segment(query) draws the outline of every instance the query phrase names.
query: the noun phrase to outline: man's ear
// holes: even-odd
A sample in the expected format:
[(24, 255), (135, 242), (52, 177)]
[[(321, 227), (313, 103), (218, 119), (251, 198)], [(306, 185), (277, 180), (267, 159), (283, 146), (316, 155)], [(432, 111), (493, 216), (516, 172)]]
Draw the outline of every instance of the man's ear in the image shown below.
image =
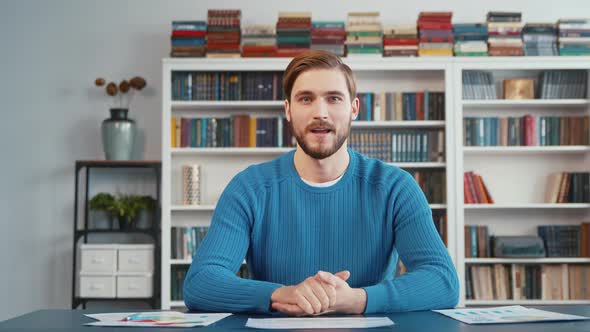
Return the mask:
[(359, 99), (355, 97), (352, 102), (352, 107), (351, 120), (356, 120), (356, 119), (358, 116), (360, 107), (360, 103)]
[(291, 122), (291, 112), (289, 102), (287, 99), (285, 99), (284, 104), (285, 114), (285, 118), (286, 116), (287, 121)]

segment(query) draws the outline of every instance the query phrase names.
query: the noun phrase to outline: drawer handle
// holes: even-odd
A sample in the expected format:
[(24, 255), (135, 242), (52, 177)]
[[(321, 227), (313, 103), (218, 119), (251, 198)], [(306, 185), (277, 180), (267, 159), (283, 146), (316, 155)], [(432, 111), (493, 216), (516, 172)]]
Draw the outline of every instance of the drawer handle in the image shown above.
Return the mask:
[(98, 264), (104, 263), (104, 258), (93, 257), (91, 261), (93, 262), (91, 263)]
[(92, 284), (90, 288), (92, 289), (90, 290), (102, 290), (104, 287), (104, 285), (100, 284)]
[(141, 260), (135, 257), (130, 257), (128, 260), (129, 263), (132, 264), (137, 264), (141, 263)]

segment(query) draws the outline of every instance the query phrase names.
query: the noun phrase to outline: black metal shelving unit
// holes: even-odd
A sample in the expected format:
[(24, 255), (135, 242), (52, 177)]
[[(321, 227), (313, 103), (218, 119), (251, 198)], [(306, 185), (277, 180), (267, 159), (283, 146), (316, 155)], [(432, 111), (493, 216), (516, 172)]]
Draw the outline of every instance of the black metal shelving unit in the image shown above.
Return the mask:
[[(126, 161), (91, 160), (78, 160), (75, 164), (75, 201), (74, 205), (73, 242), (72, 287), (72, 309), (77, 309), (81, 304), (84, 309), (88, 301), (142, 301), (147, 302), (155, 309), (160, 307), (161, 299), (160, 293), (161, 245), (161, 162), (156, 160)], [(152, 297), (146, 298), (83, 298), (76, 295), (78, 265), (77, 258), (77, 245), (80, 240), (87, 244), (89, 234), (146, 234), (153, 240), (154, 246), (154, 264), (153, 287)], [(153, 169), (156, 182), (156, 206), (155, 217), (151, 229), (89, 229), (88, 217), (89, 207), (89, 180), (92, 169), (102, 169), (108, 169), (134, 168), (143, 169)], [(79, 208), (78, 204), (80, 192), (80, 176), (82, 170), (85, 170), (85, 180), (83, 210), (83, 227), (79, 229)]]

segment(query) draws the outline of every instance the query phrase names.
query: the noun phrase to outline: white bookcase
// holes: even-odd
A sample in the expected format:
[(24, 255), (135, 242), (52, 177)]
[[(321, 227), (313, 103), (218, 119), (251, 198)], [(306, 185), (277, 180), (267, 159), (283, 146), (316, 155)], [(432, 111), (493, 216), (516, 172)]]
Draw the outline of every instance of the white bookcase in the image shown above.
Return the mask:
[[(293, 148), (171, 148), (170, 117), (223, 117), (231, 115), (248, 113), (252, 116), (278, 115), (283, 113), (283, 101), (172, 101), (171, 85), (172, 73), (176, 71), (284, 71), (290, 59), (281, 58), (263, 59), (205, 59), (163, 59), (162, 151), (162, 308), (183, 307), (182, 301), (171, 301), (171, 269), (173, 265), (190, 265), (190, 260), (171, 259), (171, 227), (182, 226), (208, 226), (216, 203), (223, 190), (233, 176), (251, 164), (264, 162), (280, 156)], [(432, 210), (446, 210), (448, 251), (456, 262), (455, 215), (455, 189), (451, 187), (455, 184), (453, 136), (448, 134), (455, 132), (452, 108), (453, 103), (451, 62), (447, 59), (401, 58), (386, 58), (382, 59), (344, 59), (356, 75), (358, 92), (428, 91), (445, 91), (445, 121), (383, 121), (379, 122), (355, 121), (352, 128), (439, 128), (445, 131), (445, 162), (401, 163), (392, 163), (397, 166), (419, 170), (439, 169), (446, 170), (446, 204), (431, 204)], [(202, 206), (181, 206), (181, 165), (198, 162), (201, 166), (201, 188)]]
[[(455, 152), (456, 160), (455, 179), (457, 219), (455, 223), (457, 268), (461, 282), (460, 305), (549, 304), (589, 304), (590, 300), (499, 300), (491, 301), (465, 300), (465, 274), (469, 265), (483, 264), (545, 264), (590, 263), (590, 258), (550, 258), (528, 259), (465, 258), (464, 225), (488, 225), (489, 235), (537, 235), (537, 225), (558, 225), (579, 224), (590, 219), (590, 204), (582, 203), (553, 204), (544, 202), (547, 178), (551, 172), (566, 171), (590, 171), (590, 150), (589, 146), (481, 147), (463, 147), (463, 117), (492, 116), (496, 117), (511, 116), (522, 116), (526, 114), (565, 116), (572, 115), (588, 115), (590, 102), (586, 99), (555, 99), (509, 100), (501, 99), (502, 79), (519, 78), (537, 78), (540, 71), (547, 70), (572, 69), (590, 70), (590, 59), (586, 57), (488, 57), (482, 58), (453, 58), (453, 78), (455, 130)], [(470, 70), (480, 70), (491, 72), (495, 81), (499, 100), (463, 100), (462, 73)], [(463, 175), (464, 171), (474, 171), (482, 176), (496, 204), (463, 204)]]
[[(589, 258), (554, 258), (532, 259), (464, 258), (464, 225), (487, 225), (491, 235), (534, 235), (538, 224), (576, 224), (590, 220), (590, 204), (549, 204), (543, 202), (546, 180), (549, 173), (557, 171), (590, 171), (590, 146), (508, 147), (463, 147), (463, 117), (468, 116), (520, 116), (525, 114), (562, 115), (570, 114), (579, 115), (588, 114), (590, 107), (588, 99), (508, 100), (462, 100), (462, 73), (466, 70), (491, 70), (497, 80), (527, 76), (534, 77), (540, 70), (559, 69), (590, 69), (590, 57), (509, 57), (457, 58), (441, 57), (437, 58), (367, 58), (343, 59), (355, 72), (358, 92), (413, 91), (445, 91), (445, 121), (421, 121), (353, 122), (353, 128), (445, 128), (445, 162), (394, 163), (401, 167), (419, 169), (444, 169), (446, 178), (446, 204), (431, 204), (432, 210), (447, 210), (447, 244), (461, 281), (460, 305), (586, 303), (590, 301), (549, 301), (537, 300), (515, 301), (465, 301), (465, 271), (468, 264), (503, 264), (590, 263)], [(260, 59), (256, 58), (223, 59), (194, 58), (190, 59), (163, 59), (162, 152), (162, 309), (185, 306), (182, 301), (171, 301), (170, 290), (171, 266), (176, 265), (189, 265), (191, 260), (171, 260), (171, 226), (208, 226), (217, 200), (231, 178), (251, 164), (268, 161), (292, 149), (290, 148), (170, 148), (170, 120), (172, 116), (195, 117), (219, 117), (247, 113), (254, 117), (281, 114), (283, 110), (283, 101), (175, 101), (171, 99), (171, 74), (175, 71), (283, 71), (291, 59), (283, 58)], [(197, 163), (201, 165), (201, 188), (202, 206), (181, 206), (181, 164)], [(473, 170), (482, 176), (497, 204), (465, 205), (463, 201), (463, 171)]]

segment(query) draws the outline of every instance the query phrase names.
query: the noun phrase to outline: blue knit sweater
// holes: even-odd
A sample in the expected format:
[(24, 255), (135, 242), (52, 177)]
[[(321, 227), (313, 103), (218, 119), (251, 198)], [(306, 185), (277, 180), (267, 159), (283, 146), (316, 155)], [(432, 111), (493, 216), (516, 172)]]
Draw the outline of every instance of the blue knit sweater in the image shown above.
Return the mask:
[[(369, 158), (349, 149), (350, 163), (343, 177), (334, 185), (324, 188), (310, 186), (302, 181), (294, 166), (294, 150), (272, 161), (249, 167), (234, 177), (224, 191), (213, 214), (209, 231), (194, 257), (184, 283), (184, 302), (190, 310), (226, 312), (269, 312), (271, 295), (279, 286), (297, 284), (321, 270), (335, 273), (345, 269), (350, 271), (349, 286), (356, 288), (364, 288), (367, 294), (366, 313), (405, 311), (453, 307), (457, 304), (459, 288), (457, 274), (445, 247), (434, 226), (430, 207), (422, 191), (408, 172), (374, 159)], [(253, 280), (243, 279), (235, 276), (245, 257)], [(399, 277), (393, 278), (399, 255), (408, 272)]]

